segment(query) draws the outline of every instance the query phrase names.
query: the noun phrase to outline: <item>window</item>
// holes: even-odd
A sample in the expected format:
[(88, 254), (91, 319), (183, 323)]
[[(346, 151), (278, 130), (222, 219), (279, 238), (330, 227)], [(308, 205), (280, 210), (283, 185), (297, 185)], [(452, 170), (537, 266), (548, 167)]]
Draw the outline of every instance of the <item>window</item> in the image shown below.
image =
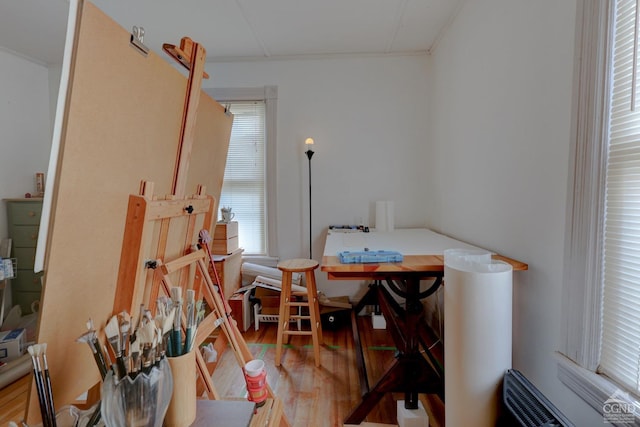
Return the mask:
[(638, 4), (635, 0), (618, 0), (615, 15), (615, 35), (613, 51), (613, 60), (606, 182), (604, 235), (603, 318), (600, 370), (634, 392), (640, 395), (640, 195), (640, 104), (635, 106), (637, 85), (634, 75), (637, 71), (638, 33), (636, 9)]
[(615, 393), (630, 392), (629, 402), (636, 403), (640, 394), (640, 109), (633, 106), (637, 94), (638, 30), (640, 23), (636, 0), (589, 0), (580, 3), (576, 41), (576, 62), (573, 134), (572, 158), (568, 208), (563, 301), (567, 308), (562, 352), (568, 357), (559, 363), (559, 378), (596, 409), (602, 412), (604, 401)]
[(217, 89), (207, 90), (216, 100), (227, 107), (234, 117), (222, 190), (219, 203), (220, 207), (231, 207), (239, 227), (239, 244), (244, 250), (244, 256), (255, 257), (267, 257), (275, 253), (275, 221), (268, 220), (275, 217), (275, 105), (277, 91), (275, 87), (263, 88)]
[(247, 254), (266, 254), (266, 245), (265, 172), (265, 108), (263, 101), (240, 101), (226, 103), (228, 110), (234, 115), (234, 119), (230, 141), (222, 189), (219, 203), (220, 207), (231, 207), (239, 227), (239, 243)]

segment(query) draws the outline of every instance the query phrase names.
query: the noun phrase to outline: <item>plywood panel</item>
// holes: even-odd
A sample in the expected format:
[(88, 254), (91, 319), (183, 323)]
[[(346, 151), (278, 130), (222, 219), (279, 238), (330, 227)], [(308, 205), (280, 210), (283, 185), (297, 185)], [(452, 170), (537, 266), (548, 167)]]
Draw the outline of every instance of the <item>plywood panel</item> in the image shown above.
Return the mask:
[[(138, 194), (141, 179), (154, 182), (156, 195), (170, 194), (178, 146), (187, 78), (153, 51), (146, 58), (129, 45), (130, 34), (89, 2), (79, 1), (79, 18), (74, 41), (74, 55), (58, 156), (55, 177), (45, 256), (45, 280), (37, 341), (48, 343), (47, 352), (57, 406), (69, 403), (99, 380), (99, 375), (87, 346), (73, 343), (85, 330), (85, 322), (91, 317), (101, 328), (111, 315), (115, 291), (129, 194)], [(187, 194), (194, 194), (197, 183), (206, 185), (209, 194), (219, 197), (223, 176), (232, 118), (224, 114), (223, 108), (203, 92), (200, 99), (191, 166), (188, 175)], [(28, 421), (39, 418), (35, 390), (32, 390), (28, 412)], [(176, 252), (185, 243), (182, 235), (176, 247), (168, 250)]]
[[(186, 188), (186, 195), (191, 194), (198, 184), (205, 184), (207, 188), (207, 194), (212, 195), (215, 200), (214, 212), (217, 212), (218, 204), (223, 181), (227, 157), (227, 152), (231, 133), (232, 115), (226, 115), (222, 106), (203, 91), (200, 98), (194, 142)], [(214, 220), (218, 217), (214, 214)], [(214, 230), (210, 230), (212, 236)], [(204, 182), (202, 177), (207, 178)]]

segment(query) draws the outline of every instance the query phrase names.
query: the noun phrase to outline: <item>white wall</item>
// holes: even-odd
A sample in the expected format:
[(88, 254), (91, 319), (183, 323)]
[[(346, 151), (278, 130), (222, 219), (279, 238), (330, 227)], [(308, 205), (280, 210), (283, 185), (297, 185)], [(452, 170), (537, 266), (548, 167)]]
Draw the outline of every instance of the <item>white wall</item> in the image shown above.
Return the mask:
[[(51, 120), (48, 72), (47, 68), (12, 54), (0, 50), (0, 198), (11, 198), (24, 197), (25, 193), (35, 191), (34, 173), (47, 171), (51, 141)], [(0, 237), (7, 237), (6, 207), (3, 203), (0, 209)]]
[[(396, 57), (360, 57), (340, 59), (265, 61), (208, 64), (207, 69), (212, 78), (202, 84), (206, 87), (256, 87), (275, 84), (278, 88), (277, 125), (278, 246), (280, 258), (308, 257), (308, 161), (305, 155), (304, 139), (311, 135), (315, 140), (312, 173), (313, 257), (320, 261), (323, 250), (325, 231), (330, 224), (353, 224), (359, 216), (374, 226), (373, 203), (377, 200), (394, 200), (396, 207), (396, 223), (398, 227), (424, 226), (427, 201), (424, 197), (424, 161), (427, 151), (427, 56), (400, 56)], [(325, 274), (317, 274), (320, 289), (328, 295), (351, 295), (354, 291), (354, 283), (327, 283)]]
[(581, 401), (558, 381), (554, 353), (559, 347), (560, 335), (564, 229), (570, 135), (572, 76), (576, 1), (543, 0), (534, 2), (506, 0), (486, 0), (481, 2), (468, 0), (432, 56), (433, 87), (430, 153), (432, 171), (425, 195), (436, 202), (427, 205), (429, 224), (442, 231), (528, 263), (530, 271), (514, 273), (514, 367), (520, 370), (578, 426), (602, 425), (602, 417)]

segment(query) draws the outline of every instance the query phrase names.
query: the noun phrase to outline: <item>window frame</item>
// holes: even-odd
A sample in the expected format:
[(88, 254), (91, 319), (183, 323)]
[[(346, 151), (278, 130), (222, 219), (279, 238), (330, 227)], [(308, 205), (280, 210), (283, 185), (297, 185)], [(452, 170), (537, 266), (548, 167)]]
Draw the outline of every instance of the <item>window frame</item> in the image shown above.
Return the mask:
[(277, 118), (277, 106), (278, 90), (277, 86), (257, 87), (213, 88), (204, 89), (204, 91), (221, 104), (236, 101), (265, 101), (265, 154), (266, 168), (265, 199), (266, 205), (265, 232), (267, 255), (263, 256), (243, 256), (243, 258), (260, 263), (271, 264), (277, 257), (278, 250), (277, 239), (277, 172), (277, 134), (276, 130)]
[[(613, 18), (615, 0), (584, 0), (577, 4), (576, 32), (574, 56), (574, 79), (569, 174), (568, 181), (563, 284), (563, 311), (562, 340), (558, 355), (558, 379), (597, 411), (602, 413), (604, 402), (614, 394), (625, 390), (612, 380), (597, 372), (600, 356), (602, 313), (602, 260), (605, 196), (605, 180), (609, 115), (608, 110), (611, 73), (610, 66), (612, 53), (609, 48), (613, 34)], [(629, 395), (625, 398), (637, 408), (640, 403), (635, 397)], [(640, 422), (640, 416), (636, 411), (636, 420)]]

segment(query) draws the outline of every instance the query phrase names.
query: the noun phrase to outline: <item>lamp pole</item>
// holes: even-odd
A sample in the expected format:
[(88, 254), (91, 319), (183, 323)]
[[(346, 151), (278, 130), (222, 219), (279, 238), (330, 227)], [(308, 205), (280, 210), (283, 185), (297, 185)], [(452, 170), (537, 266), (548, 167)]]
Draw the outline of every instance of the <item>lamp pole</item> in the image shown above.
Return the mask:
[(307, 148), (306, 154), (308, 159), (309, 165), (308, 171), (309, 175), (309, 259), (312, 259), (312, 192), (311, 169), (311, 159), (314, 153), (314, 152), (311, 148), (315, 142), (312, 138), (308, 138), (304, 141)]

